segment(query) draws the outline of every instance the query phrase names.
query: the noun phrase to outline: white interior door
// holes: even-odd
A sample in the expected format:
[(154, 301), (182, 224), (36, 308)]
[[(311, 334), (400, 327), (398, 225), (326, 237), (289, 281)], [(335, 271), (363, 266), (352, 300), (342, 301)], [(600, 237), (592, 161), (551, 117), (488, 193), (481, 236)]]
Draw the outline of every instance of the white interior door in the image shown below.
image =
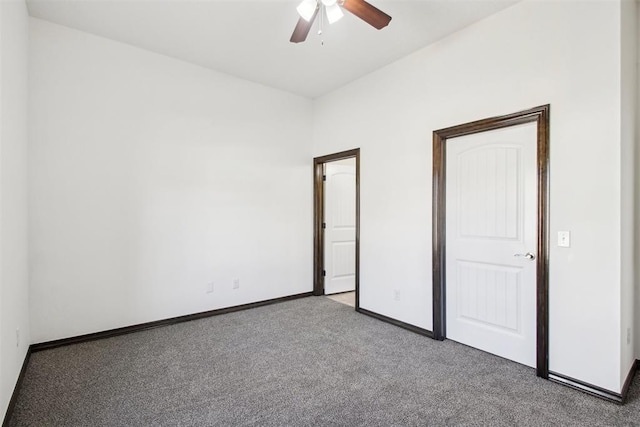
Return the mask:
[(512, 360), (532, 367), (536, 366), (536, 283), (537, 207), (536, 154), (537, 128), (535, 122), (451, 139), (447, 141), (446, 166), (446, 332), (447, 338)]
[(330, 294), (355, 290), (355, 262), (356, 196), (355, 158), (326, 163), (325, 168), (325, 211), (324, 260), (325, 278), (324, 282), (325, 294)]

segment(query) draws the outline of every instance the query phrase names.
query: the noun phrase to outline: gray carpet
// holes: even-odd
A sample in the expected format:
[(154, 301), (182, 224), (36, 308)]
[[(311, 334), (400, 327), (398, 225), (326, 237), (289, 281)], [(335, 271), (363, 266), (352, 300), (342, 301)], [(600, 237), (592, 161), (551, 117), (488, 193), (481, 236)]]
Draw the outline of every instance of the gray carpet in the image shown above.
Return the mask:
[(422, 425), (511, 426), (515, 425), (608, 426), (640, 425), (640, 375), (635, 379), (627, 406), (616, 405), (537, 377), (532, 369), (450, 341), (437, 342), (355, 312), (352, 308), (322, 297), (312, 297), (278, 304), (33, 354), (10, 426), (407, 426)]

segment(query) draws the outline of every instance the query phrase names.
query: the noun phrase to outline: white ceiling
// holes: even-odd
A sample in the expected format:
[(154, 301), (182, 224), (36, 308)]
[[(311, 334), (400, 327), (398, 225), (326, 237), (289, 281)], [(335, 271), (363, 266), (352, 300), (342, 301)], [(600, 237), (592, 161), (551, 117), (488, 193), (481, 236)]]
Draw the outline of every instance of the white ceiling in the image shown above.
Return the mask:
[(392, 16), (391, 25), (379, 31), (345, 11), (345, 17), (333, 25), (324, 27), (323, 46), (314, 26), (305, 43), (293, 44), (288, 41), (298, 19), (296, 8), (298, 0), (26, 0), (32, 16), (122, 42), (276, 88), (313, 98), (320, 96), (515, 3), (520, 0), (368, 0), (375, 6)]

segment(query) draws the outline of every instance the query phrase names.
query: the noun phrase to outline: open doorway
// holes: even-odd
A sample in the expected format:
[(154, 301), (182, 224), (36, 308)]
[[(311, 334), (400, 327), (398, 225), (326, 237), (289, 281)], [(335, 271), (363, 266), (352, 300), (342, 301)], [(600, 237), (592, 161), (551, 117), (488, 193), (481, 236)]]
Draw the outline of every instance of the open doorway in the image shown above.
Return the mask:
[(352, 306), (357, 310), (359, 306), (359, 228), (360, 220), (359, 185), (359, 170), (360, 164), (359, 149), (355, 149), (320, 157), (314, 159), (314, 295), (332, 295), (332, 299)]

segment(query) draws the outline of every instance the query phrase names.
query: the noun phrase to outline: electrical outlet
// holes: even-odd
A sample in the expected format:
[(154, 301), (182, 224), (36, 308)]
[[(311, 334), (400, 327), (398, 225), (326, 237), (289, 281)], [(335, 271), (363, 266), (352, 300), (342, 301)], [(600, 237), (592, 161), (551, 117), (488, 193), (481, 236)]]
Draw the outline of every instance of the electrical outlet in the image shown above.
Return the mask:
[(559, 231), (558, 234), (558, 246), (561, 247), (570, 247), (570, 232), (568, 231)]
[(214, 282), (210, 282), (207, 284), (207, 288), (206, 293), (213, 293), (214, 291)]
[(233, 281), (233, 289), (239, 289), (240, 285), (240, 280), (237, 278), (236, 277)]
[(20, 331), (18, 327), (16, 330), (16, 347), (19, 347), (20, 345)]
[(400, 299), (401, 295), (400, 290), (396, 289), (395, 291), (394, 289), (394, 300), (396, 301), (400, 301)]

